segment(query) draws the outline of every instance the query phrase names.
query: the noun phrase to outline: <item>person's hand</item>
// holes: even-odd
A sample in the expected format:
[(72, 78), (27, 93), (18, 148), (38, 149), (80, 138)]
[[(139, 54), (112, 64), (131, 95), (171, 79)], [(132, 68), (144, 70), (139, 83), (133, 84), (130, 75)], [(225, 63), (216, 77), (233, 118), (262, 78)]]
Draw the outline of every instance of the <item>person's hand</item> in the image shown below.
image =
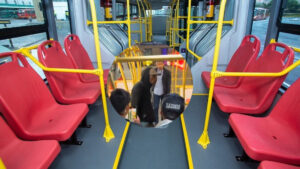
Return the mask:
[(134, 119), (134, 123), (140, 124), (140, 120), (138, 116), (136, 117), (138, 118)]

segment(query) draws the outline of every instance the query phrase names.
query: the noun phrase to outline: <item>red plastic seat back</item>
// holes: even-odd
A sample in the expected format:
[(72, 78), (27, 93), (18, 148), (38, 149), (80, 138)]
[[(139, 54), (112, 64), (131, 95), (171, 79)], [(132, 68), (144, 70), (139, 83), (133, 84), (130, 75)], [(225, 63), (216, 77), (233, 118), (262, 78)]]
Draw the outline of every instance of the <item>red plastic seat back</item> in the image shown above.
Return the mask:
[[(247, 72), (281, 72), (293, 63), (294, 57), (294, 53), (292, 49), (285, 45), (281, 43), (275, 43), (267, 46), (260, 57), (252, 62), (248, 67)], [(241, 81), (240, 87), (248, 91), (256, 96), (258, 102), (263, 104), (268, 105), (270, 105), (279, 89), (283, 82), (286, 76), (287, 75), (280, 77), (243, 77)], [(266, 103), (267, 99), (268, 100), (267, 104)]]
[(269, 116), (270, 117), (277, 120), (283, 125), (287, 125), (294, 129), (300, 134), (300, 107), (300, 96), (299, 98), (300, 90), (300, 78), (295, 82), (293, 83), (283, 95), (278, 102), (272, 111)]
[(246, 36), (245, 36), (241, 44), (232, 57), (226, 69), (226, 72), (241, 72), (245, 71), (245, 67), (246, 69), (250, 63), (255, 60), (259, 53), (260, 49), (260, 41), (256, 36), (252, 35), (248, 35)]
[(8, 53), (1, 53), (0, 58), (10, 57), (12, 61), (7, 63), (1, 64), (0, 67), (0, 111), (4, 116), (10, 125), (15, 131), (17, 133), (24, 127), (29, 126), (32, 121), (33, 117), (37, 117), (40, 112), (36, 111), (39, 108), (44, 107), (48, 107), (56, 102), (55, 101), (46, 85), (45, 85), (43, 80), (40, 77), (31, 67), (26, 60), (23, 55), (16, 53), (10, 52)]
[[(66, 37), (64, 41), (65, 50), (67, 54), (72, 61), (73, 65), (78, 69), (94, 69), (94, 67), (92, 63), (88, 54), (82, 45), (78, 36), (77, 35), (71, 34)], [(90, 74), (80, 74), (80, 79), (83, 81), (90, 78), (90, 76), (93, 76), (95, 78), (96, 75)]]
[[(39, 47), (38, 50), (38, 57), (40, 62), (44, 65), (50, 68), (66, 68), (73, 69), (75, 68), (72, 62), (69, 57), (65, 54), (58, 41), (49, 41), (51, 40), (43, 42)], [(57, 97), (62, 96), (65, 88), (78, 84), (80, 81), (79, 76), (75, 73), (50, 72), (45, 72), (45, 74), (50, 85), (52, 91), (56, 98)]]
[[(13, 140), (17, 139), (15, 135), (6, 123), (0, 115), (0, 135), (1, 139), (0, 144), (0, 150), (3, 150), (7, 147), (6, 146), (10, 144)], [(1, 151), (0, 152), (0, 157), (1, 155)]]

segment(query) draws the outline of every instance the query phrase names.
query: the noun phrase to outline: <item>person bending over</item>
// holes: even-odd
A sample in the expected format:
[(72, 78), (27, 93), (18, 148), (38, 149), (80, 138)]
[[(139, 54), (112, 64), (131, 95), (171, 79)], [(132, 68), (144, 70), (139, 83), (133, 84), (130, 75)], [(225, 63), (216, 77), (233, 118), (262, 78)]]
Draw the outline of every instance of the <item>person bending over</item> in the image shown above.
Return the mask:
[(137, 114), (145, 126), (153, 126), (153, 122), (155, 121), (153, 107), (151, 101), (151, 91), (152, 86), (156, 83), (156, 79), (157, 73), (154, 68), (150, 67), (147, 67), (144, 71), (143, 69), (141, 80), (137, 83), (134, 86), (132, 90), (132, 98), (131, 103), (132, 107), (136, 108)]

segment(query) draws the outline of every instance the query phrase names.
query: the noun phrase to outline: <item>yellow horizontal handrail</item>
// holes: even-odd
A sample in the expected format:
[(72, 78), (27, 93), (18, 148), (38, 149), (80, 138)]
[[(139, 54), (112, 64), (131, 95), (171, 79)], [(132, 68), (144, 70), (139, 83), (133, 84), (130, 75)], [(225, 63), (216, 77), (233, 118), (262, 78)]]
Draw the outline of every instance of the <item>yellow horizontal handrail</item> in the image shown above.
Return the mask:
[(294, 63), (287, 68), (280, 72), (271, 73), (263, 72), (226, 72), (218, 71), (212, 72), (213, 76), (217, 78), (219, 77), (226, 76), (235, 76), (252, 77), (278, 77), (283, 76), (287, 74), (298, 66), (300, 65), (300, 60), (298, 60), (298, 61)]
[(143, 61), (161, 61), (170, 60), (168, 61), (173, 60), (180, 60), (185, 59), (180, 55), (150, 55), (152, 56), (147, 56), (131, 57), (115, 57), (115, 63), (120, 62), (126, 62)]
[[(292, 48), (295, 52), (300, 53), (300, 48), (295, 47), (291, 46), (288, 47)], [(276, 43), (276, 40), (275, 39), (271, 39), (270, 43)]]
[[(126, 24), (129, 22), (126, 20), (124, 21), (97, 21), (97, 24)], [(93, 22), (88, 20), (87, 21), (88, 26), (89, 25), (93, 24)]]
[(33, 46), (20, 49), (13, 52), (21, 53), (30, 59), (39, 67), (43, 70), (45, 71), (52, 72), (57, 72), (74, 73), (83, 73), (99, 75), (99, 72), (102, 76), (103, 75), (103, 71), (98, 70), (82, 69), (74, 69), (56, 68), (50, 68), (45, 66), (36, 59), (30, 52), (30, 50), (36, 49), (39, 46), (37, 45)]
[[(190, 22), (188, 23), (193, 24), (216, 24), (219, 22), (217, 21), (198, 21), (190, 20)], [(228, 24), (233, 25), (234, 23), (234, 21), (232, 20), (228, 21), (224, 21), (221, 23), (226, 24)]]
[[(203, 16), (191, 16), (191, 18), (199, 19), (203, 19), (205, 17)], [(187, 16), (178, 16), (178, 19), (187, 19), (189, 17)]]

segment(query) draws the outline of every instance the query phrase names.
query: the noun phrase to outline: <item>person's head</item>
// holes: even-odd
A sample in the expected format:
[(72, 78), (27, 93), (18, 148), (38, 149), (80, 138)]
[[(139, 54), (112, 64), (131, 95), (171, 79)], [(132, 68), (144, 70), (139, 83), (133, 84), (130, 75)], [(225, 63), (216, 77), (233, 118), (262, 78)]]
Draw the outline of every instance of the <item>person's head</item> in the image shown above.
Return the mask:
[(159, 70), (163, 70), (164, 66), (164, 62), (162, 61), (158, 61), (156, 62), (156, 66)]
[(155, 69), (153, 68), (151, 68), (149, 72), (149, 82), (153, 85), (156, 83), (157, 79), (157, 73)]
[(162, 103), (162, 115), (164, 119), (175, 120), (184, 110), (185, 105), (184, 100), (182, 97), (177, 94), (168, 94), (163, 98)]
[(124, 117), (128, 114), (129, 110), (130, 96), (129, 92), (128, 92), (123, 89), (114, 89), (116, 90), (112, 91), (110, 98), (112, 105), (118, 113), (119, 114)]

